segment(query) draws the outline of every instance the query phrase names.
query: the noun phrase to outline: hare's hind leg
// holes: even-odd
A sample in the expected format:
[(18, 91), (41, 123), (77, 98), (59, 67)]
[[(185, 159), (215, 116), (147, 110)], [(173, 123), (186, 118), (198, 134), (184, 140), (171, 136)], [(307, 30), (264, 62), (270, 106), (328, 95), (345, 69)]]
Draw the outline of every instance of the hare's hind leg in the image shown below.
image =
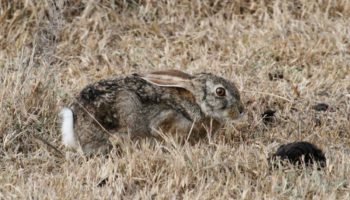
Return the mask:
[(90, 126), (85, 127), (78, 131), (78, 137), (81, 148), (83, 152), (86, 156), (89, 156), (97, 154), (108, 154), (112, 147), (111, 141), (110, 143), (107, 133), (103, 133), (103, 130), (91, 124), (90, 125)]
[(118, 93), (116, 101), (116, 108), (119, 118), (120, 129), (126, 130), (132, 139), (137, 138), (141, 138), (146, 136), (150, 136), (149, 122), (144, 106), (137, 95), (133, 91), (123, 90)]
[(161, 112), (160, 112), (152, 119), (150, 123), (150, 127), (152, 128), (152, 135), (158, 135), (158, 131), (160, 130), (166, 133), (179, 134), (183, 136), (187, 136), (190, 133), (191, 129), (193, 123), (188, 119), (179, 113), (173, 110), (169, 109), (170, 110), (165, 110)]

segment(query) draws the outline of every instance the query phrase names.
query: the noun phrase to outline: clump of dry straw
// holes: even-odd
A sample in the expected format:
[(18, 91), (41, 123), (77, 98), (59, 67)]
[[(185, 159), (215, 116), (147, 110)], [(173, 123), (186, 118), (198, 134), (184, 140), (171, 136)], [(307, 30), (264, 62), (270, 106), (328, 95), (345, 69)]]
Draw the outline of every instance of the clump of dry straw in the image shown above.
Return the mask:
[[(123, 197), (130, 199), (246, 199), (350, 199), (350, 147), (350, 0), (324, 0), (266, 1), (250, 0), (222, 1), (206, 0), (200, 1), (178, 0), (161, 1), (151, 0), (101, 0), (97, 1), (77, 0), (36, 1), (32, 0), (0, 0), (0, 199), (118, 199)], [(65, 151), (60, 144), (59, 128), (57, 122), (57, 114), (60, 107), (71, 101), (75, 94), (87, 84), (99, 79), (128, 73), (149, 71), (169, 68), (183, 70), (188, 72), (209, 71), (235, 81), (240, 90), (247, 110), (246, 118), (242, 121), (230, 124), (212, 139), (193, 145), (179, 144), (171, 137), (165, 137), (165, 142), (154, 144), (146, 139), (136, 143), (126, 140), (115, 141), (116, 147), (109, 156), (86, 159), (78, 154)], [(298, 140), (310, 141), (323, 149), (327, 158), (327, 167), (318, 171), (316, 167), (307, 169), (269, 170), (267, 159), (279, 145)], [(277, 111), (271, 123), (264, 123), (261, 114), (268, 109)], [(312, 107), (319, 103), (329, 104), (327, 111), (315, 111)], [(96, 187), (104, 179), (108, 180), (103, 187)]]

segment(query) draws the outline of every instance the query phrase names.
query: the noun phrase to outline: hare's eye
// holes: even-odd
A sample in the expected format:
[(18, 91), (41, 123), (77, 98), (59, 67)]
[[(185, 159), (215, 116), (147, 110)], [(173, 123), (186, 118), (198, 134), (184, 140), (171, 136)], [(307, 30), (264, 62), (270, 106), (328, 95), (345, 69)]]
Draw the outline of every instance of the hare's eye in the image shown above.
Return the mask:
[(216, 94), (219, 96), (225, 96), (226, 94), (226, 92), (224, 88), (222, 87), (218, 87), (216, 90)]

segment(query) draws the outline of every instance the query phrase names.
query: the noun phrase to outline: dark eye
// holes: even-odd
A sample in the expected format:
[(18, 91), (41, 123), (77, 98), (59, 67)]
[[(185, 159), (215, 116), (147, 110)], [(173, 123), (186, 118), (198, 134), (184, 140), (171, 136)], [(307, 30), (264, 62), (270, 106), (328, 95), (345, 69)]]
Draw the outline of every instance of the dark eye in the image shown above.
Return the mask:
[(222, 87), (218, 87), (216, 90), (216, 94), (219, 96), (225, 96), (226, 94), (226, 92), (224, 88)]

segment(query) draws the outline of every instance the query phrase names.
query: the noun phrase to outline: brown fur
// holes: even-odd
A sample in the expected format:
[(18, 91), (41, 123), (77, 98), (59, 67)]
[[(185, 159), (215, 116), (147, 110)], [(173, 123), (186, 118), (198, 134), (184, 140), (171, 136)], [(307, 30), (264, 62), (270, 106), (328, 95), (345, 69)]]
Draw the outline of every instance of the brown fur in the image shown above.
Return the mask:
[[(199, 135), (206, 135), (206, 131), (216, 132), (222, 123), (222, 118), (234, 119), (243, 111), (237, 89), (231, 84), (222, 78), (209, 74), (198, 74), (193, 76), (179, 71), (172, 70), (168, 71), (156, 72), (142, 76), (135, 74), (128, 76), (102, 80), (87, 86), (77, 95), (76, 100), (71, 106), (75, 117), (74, 131), (84, 152), (86, 153), (101, 152), (106, 152), (111, 146), (108, 139), (111, 135), (120, 134), (129, 134), (132, 138), (136, 138), (148, 136), (157, 137), (159, 131), (175, 133), (186, 136), (192, 131), (193, 138), (198, 138)], [(220, 100), (207, 98), (209, 90), (206, 88), (216, 84), (227, 87), (227, 91), (231, 94), (231, 99), (239, 99), (233, 103), (228, 102), (229, 106), (227, 108), (229, 116), (217, 117), (223, 115), (220, 113), (213, 115), (207, 111), (214, 112), (210, 110), (216, 105), (206, 106)], [(159, 83), (153, 80), (162, 81), (162, 86), (156, 85)], [(203, 110), (203, 105), (206, 109)]]

